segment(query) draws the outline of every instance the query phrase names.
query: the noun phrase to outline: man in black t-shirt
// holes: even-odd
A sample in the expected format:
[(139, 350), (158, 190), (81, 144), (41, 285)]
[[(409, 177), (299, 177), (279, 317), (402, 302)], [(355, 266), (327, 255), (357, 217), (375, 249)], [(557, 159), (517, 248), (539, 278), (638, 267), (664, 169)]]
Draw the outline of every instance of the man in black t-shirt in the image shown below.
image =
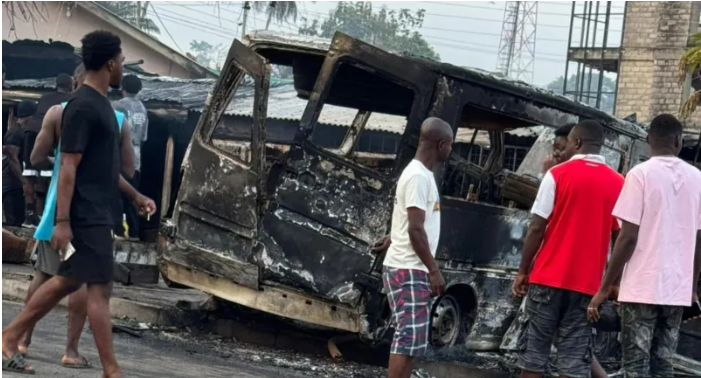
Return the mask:
[(114, 264), (112, 230), (114, 226), (113, 206), (119, 204), (119, 190), (126, 192), (143, 215), (156, 212), (153, 201), (139, 194), (120, 175), (120, 134), (115, 114), (106, 96), (109, 86), (118, 86), (121, 82), (123, 57), (119, 37), (107, 31), (96, 31), (85, 36), (82, 41), (82, 52), (86, 73), (83, 85), (74, 95), (63, 111), (61, 142), (61, 166), (58, 182), (58, 196), (52, 242), (52, 247), (63, 252), (63, 260), (56, 276), (40, 287), (15, 320), (3, 331), (2, 348), (4, 357), (9, 359), (2, 368), (22, 372), (33, 371), (18, 352), (18, 344), (23, 334), (39, 320), (64, 297), (87, 284), (88, 296), (88, 315), (106, 378), (122, 378), (122, 372), (114, 356), (112, 341), (112, 328), (109, 306)]

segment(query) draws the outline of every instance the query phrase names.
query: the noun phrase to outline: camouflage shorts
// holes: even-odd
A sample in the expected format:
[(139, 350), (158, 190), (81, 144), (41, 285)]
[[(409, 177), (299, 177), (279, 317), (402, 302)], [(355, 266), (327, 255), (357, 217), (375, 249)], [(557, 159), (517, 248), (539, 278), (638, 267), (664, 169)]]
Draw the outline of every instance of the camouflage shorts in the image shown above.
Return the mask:
[(674, 377), (673, 360), (679, 338), (679, 332), (684, 307), (641, 304), (633, 303), (621, 303), (622, 330), (621, 334), (622, 352), (622, 365), (625, 378), (640, 377)]

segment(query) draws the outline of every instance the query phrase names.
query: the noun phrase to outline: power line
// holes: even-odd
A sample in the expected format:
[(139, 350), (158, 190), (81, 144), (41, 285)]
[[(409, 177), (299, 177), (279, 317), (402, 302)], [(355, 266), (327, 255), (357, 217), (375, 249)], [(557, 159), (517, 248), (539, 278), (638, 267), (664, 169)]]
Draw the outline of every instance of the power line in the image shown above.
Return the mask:
[[(451, 42), (457, 43), (461, 45), (460, 48), (466, 47), (468, 48), (473, 46), (477, 46), (491, 48), (498, 48), (498, 46), (487, 44), (483, 44), (475, 42), (456, 39), (447, 38), (424, 34), (423, 37), (432, 40)], [(546, 53), (535, 53), (538, 55), (543, 55), (550, 56), (556, 58), (560, 58), (564, 57), (560, 54)]]
[(170, 38), (181, 53), (185, 53), (183, 51), (170, 33), (158, 14), (153, 4), (154, 3), (150, 3), (152, 9), (155, 15), (165, 31)]

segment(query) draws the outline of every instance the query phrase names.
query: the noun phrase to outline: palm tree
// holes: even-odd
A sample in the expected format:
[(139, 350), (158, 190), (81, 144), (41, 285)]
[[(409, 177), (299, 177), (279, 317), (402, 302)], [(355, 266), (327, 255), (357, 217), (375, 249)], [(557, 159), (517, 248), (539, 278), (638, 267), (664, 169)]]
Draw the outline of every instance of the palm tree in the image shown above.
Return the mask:
[[(698, 79), (701, 66), (701, 33), (697, 33), (691, 37), (691, 47), (681, 56), (679, 64), (679, 85), (685, 85), (688, 75), (691, 74), (693, 79)], [(695, 111), (698, 104), (701, 99), (701, 90), (697, 90), (692, 93), (682, 107), (681, 112), (681, 118), (687, 118)]]
[(267, 12), (267, 20), (265, 29), (268, 30), (273, 17), (280, 23), (287, 20), (292, 19), (296, 21), (298, 13), (298, 9), (295, 1), (271, 1), (269, 2), (259, 1), (252, 2), (253, 8), (256, 12)]
[(160, 29), (151, 18), (147, 17), (147, 13), (150, 2), (148, 1), (106, 1), (97, 3), (112, 12), (125, 21), (143, 31), (149, 33), (160, 34)]

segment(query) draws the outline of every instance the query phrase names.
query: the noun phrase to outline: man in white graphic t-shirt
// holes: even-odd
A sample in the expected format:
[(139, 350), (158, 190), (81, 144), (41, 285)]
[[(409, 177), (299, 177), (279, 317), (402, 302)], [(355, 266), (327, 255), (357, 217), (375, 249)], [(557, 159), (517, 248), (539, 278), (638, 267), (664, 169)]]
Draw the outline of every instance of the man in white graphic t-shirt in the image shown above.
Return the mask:
[(445, 282), (434, 259), (439, 240), (440, 230), (440, 196), (432, 171), (435, 165), (446, 161), (451, 153), (453, 138), (453, 131), (449, 124), (437, 118), (428, 118), (422, 124), (419, 144), (414, 160), (407, 165), (400, 177), (397, 186), (391, 225), (391, 235), (377, 245), (376, 251), (388, 249), (384, 262), (383, 283), (392, 312), (395, 328), (389, 363), (389, 378), (408, 378), (412, 374), (412, 359), (425, 353), (428, 344), (432, 298), (441, 295), (445, 288)]

